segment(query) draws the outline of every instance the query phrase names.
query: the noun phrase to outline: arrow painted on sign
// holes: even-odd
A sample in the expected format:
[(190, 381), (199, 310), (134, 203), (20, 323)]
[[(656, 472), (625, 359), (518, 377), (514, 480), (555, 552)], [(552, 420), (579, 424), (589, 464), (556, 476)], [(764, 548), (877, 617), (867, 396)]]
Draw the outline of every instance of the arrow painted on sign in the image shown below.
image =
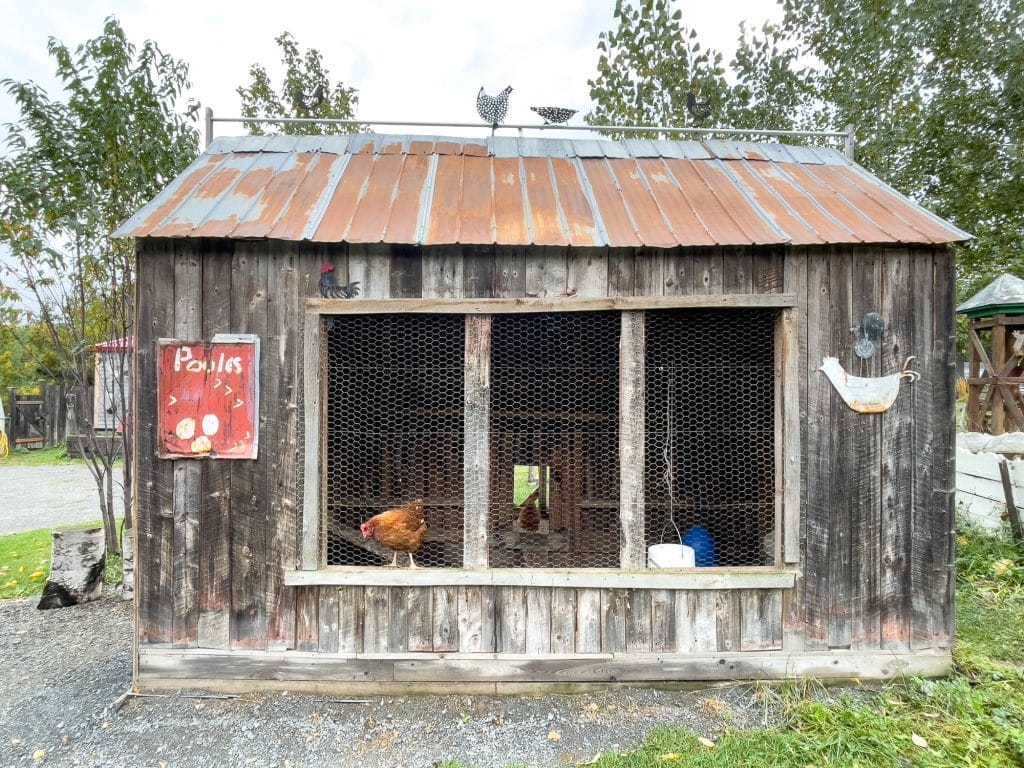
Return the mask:
[(169, 395), (169, 405), (173, 405), (177, 402), (177, 398), (173, 395)]
[(225, 386), (225, 395), (230, 395), (233, 391), (233, 389), (226, 385)]
[(221, 386), (222, 382), (219, 378), (215, 378), (215, 380), (214, 389), (215, 389)]
[(238, 398), (235, 403), (234, 408), (240, 407), (245, 404), (244, 403), (242, 399)]

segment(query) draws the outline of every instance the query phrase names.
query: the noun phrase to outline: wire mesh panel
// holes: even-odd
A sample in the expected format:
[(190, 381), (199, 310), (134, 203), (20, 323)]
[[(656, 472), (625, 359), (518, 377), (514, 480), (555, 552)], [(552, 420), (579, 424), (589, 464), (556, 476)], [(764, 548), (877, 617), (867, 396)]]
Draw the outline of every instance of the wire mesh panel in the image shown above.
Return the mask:
[(491, 461), (489, 536), (491, 564), (496, 567), (617, 567), (619, 563), (618, 374), (619, 313), (611, 312), (494, 316), (492, 328), (490, 451)]
[[(462, 563), (464, 318), (457, 315), (382, 315), (329, 317), (322, 320), (326, 340), (325, 447), (323, 498), (326, 561), (327, 565), (378, 565), (390, 563), (397, 551), (397, 565), (408, 565), (408, 552), (413, 552), (416, 566), (460, 567)], [(426, 521), (426, 534), (417, 524), (420, 513)]]
[(763, 565), (773, 563), (775, 460), (775, 315), (773, 310), (662, 310), (646, 312), (646, 434), (645, 457), (646, 537), (649, 544), (682, 542), (694, 547), (697, 565)]

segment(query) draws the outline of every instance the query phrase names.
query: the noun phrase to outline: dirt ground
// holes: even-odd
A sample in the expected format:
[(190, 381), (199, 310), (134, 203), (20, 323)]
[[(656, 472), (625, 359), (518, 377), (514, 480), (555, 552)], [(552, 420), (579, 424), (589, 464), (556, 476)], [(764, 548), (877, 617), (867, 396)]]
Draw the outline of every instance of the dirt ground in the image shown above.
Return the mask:
[[(51, 466), (10, 466), (0, 461), (0, 535), (101, 519), (96, 483), (85, 464)], [(115, 489), (115, 503), (120, 510), (121, 491)], [(119, 479), (120, 472), (116, 471), (115, 480)]]

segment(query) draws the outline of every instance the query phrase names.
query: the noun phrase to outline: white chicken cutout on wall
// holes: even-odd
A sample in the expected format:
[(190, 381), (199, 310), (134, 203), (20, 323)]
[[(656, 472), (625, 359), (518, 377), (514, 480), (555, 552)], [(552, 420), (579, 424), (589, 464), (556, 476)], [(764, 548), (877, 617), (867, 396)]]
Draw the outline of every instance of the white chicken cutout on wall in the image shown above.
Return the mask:
[(920, 373), (908, 369), (913, 357), (908, 357), (901, 372), (884, 377), (863, 377), (851, 375), (845, 371), (836, 357), (825, 357), (818, 370), (824, 372), (836, 390), (849, 407), (860, 413), (868, 414), (884, 412), (893, 404), (898, 394), (901, 380), (907, 379), (913, 382), (920, 378)]

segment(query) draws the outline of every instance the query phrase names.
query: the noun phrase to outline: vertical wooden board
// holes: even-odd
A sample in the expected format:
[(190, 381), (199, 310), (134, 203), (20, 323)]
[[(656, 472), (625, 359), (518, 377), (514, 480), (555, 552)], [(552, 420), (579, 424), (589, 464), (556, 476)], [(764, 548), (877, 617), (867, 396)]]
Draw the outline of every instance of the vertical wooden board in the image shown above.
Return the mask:
[(483, 652), (496, 652), (498, 648), (498, 626), (497, 588), (488, 586), (481, 589), (481, 646)]
[[(174, 569), (174, 606), (172, 642), (176, 647), (194, 647), (198, 642), (198, 588), (199, 554), (197, 536), (199, 523), (201, 466), (199, 461), (185, 459), (173, 461)], [(190, 340), (198, 339), (202, 331), (201, 317), (202, 299), (202, 262), (198, 241), (175, 241), (174, 272), (175, 305), (174, 314), (174, 338)]]
[(664, 265), (663, 269), (664, 283), (663, 293), (667, 296), (687, 295), (693, 293), (694, 287), (694, 265), (692, 252), (688, 249), (681, 248), (664, 251)]
[(753, 292), (753, 256), (751, 248), (746, 246), (734, 246), (723, 249), (722, 283), (722, 291), (727, 294), (747, 294)]
[[(853, 414), (847, 443), (846, 462), (850, 469), (849, 473), (852, 502), (850, 509), (851, 572), (850, 603), (853, 607), (850, 625), (850, 647), (855, 650), (878, 649), (880, 640), (880, 613), (879, 590), (881, 531), (881, 430), (886, 414), (878, 415)], [(881, 310), (882, 259), (879, 250), (862, 248), (852, 260), (851, 328), (861, 323), (866, 313)], [(881, 353), (877, 353), (864, 361), (855, 354), (849, 356), (851, 366), (857, 366), (857, 375), (877, 377), (890, 372), (881, 368)]]
[(173, 488), (174, 540), (174, 608), (172, 642), (175, 647), (195, 647), (198, 643), (198, 617), (197, 594), (199, 565), (197, 540), (198, 514), (200, 503), (200, 468), (198, 460), (175, 460), (174, 465)]
[(675, 594), (672, 590), (662, 589), (650, 590), (652, 627), (651, 634), (651, 650), (656, 653), (671, 653), (676, 652)]
[(634, 295), (636, 279), (635, 274), (636, 260), (634, 248), (610, 248), (608, 258), (608, 296), (630, 296)]
[(435, 246), (422, 248), (422, 293), (424, 298), (461, 298), (463, 294), (464, 277), (461, 248), (457, 246)]
[(458, 629), (459, 651), (463, 653), (477, 653), (482, 652), (484, 647), (481, 630), (482, 618), (482, 588), (478, 586), (461, 586), (457, 588), (458, 610)]
[(157, 431), (157, 377), (156, 340), (174, 335), (174, 283), (175, 267), (173, 243), (167, 239), (147, 242), (139, 248), (137, 288), (137, 347), (135, 353), (135, 392), (137, 417), (135, 421), (136, 479), (136, 558), (137, 570), (136, 599), (138, 643), (142, 645), (170, 643), (172, 639), (174, 519), (173, 512), (173, 469), (171, 461), (156, 459)]
[(723, 293), (723, 255), (721, 247), (695, 249), (693, 257), (693, 294), (701, 294), (715, 295)]
[(419, 652), (428, 652), (434, 649), (434, 631), (433, 627), (434, 599), (432, 592), (439, 588), (421, 587), (411, 587), (407, 589), (409, 604), (409, 637), (408, 644), (409, 650)]
[(716, 592), (707, 590), (677, 590), (675, 594), (675, 629), (677, 653), (703, 653), (712, 652), (718, 649), (718, 634), (716, 612)]
[(763, 590), (743, 590), (739, 596), (740, 621), (741, 625), (740, 651), (749, 651), (778, 650), (782, 648), (782, 591), (765, 589)]
[(650, 590), (644, 589), (626, 591), (625, 632), (626, 651), (633, 653), (648, 653), (652, 651), (652, 594)]
[(717, 650), (723, 652), (740, 651), (741, 625), (740, 602), (740, 590), (721, 590), (714, 593), (714, 606), (716, 621)]
[(364, 636), (363, 640), (364, 652), (369, 653), (387, 653), (389, 638), (389, 588), (382, 586), (365, 586), (364, 591)]
[(775, 558), (781, 557), (784, 563), (791, 564), (800, 562), (802, 478), (802, 448), (800, 435), (804, 422), (801, 412), (800, 385), (802, 380), (799, 355), (799, 310), (792, 308), (783, 310), (777, 327), (776, 436), (776, 531), (782, 530), (781, 541), (777, 535)]
[(266, 559), (266, 577), (267, 647), (271, 650), (283, 650), (293, 645), (294, 607), (292, 591), (285, 587), (283, 580), (285, 570), (295, 567), (298, 560), (297, 539), (295, 458), (297, 449), (297, 417), (298, 399), (296, 389), (299, 348), (297, 330), (300, 320), (294, 250), (296, 246), (290, 243), (279, 243), (268, 255), (266, 294), (267, 330), (262, 346), (261, 367), (267, 381), (266, 389), (260, 389), (267, 402), (265, 428), (261, 437), (263, 452), (271, 451), (272, 459), (267, 462), (266, 499), (264, 503), (268, 507)]
[(576, 594), (576, 613), (575, 652), (580, 653), (599, 653), (602, 649), (602, 591), (598, 589), (577, 589)]
[(948, 647), (952, 638), (953, 607), (952, 602), (952, 557), (953, 517), (951, 494), (955, 478), (953, 471), (953, 402), (954, 370), (952, 257), (948, 252), (923, 250), (913, 253), (911, 288), (915, 304), (913, 319), (914, 352), (918, 354), (912, 366), (923, 375), (910, 388), (913, 406), (912, 429), (914, 452), (917, 458), (912, 475), (913, 503), (911, 538), (911, 649)]
[[(208, 461), (203, 463), (201, 481), (201, 504), (199, 512), (199, 540), (200, 552), (198, 582), (198, 646), (204, 648), (227, 648), (229, 638), (231, 587), (230, 560), (231, 496), (231, 461)], [(209, 339), (218, 334), (231, 332), (231, 270), (234, 241), (203, 241), (202, 322), (202, 339)]]
[[(232, 467), (232, 517), (231, 550), (232, 600), (231, 642), (232, 648), (265, 649), (267, 640), (266, 567), (267, 560), (269, 500), (267, 476), (271, 458), (265, 446), (270, 398), (265, 395), (269, 383), (266, 366), (262, 361), (259, 380), (261, 394), (260, 421), (261, 443), (265, 443), (256, 461), (236, 461)], [(246, 241), (236, 244), (232, 268), (232, 281), (235, 292), (232, 302), (232, 325), (236, 333), (253, 333), (264, 341), (267, 334), (267, 285), (270, 258), (267, 241)]]
[(634, 287), (634, 296), (660, 296), (664, 294), (665, 280), (664, 270), (665, 264), (663, 249), (645, 248), (637, 249), (634, 267), (635, 282)]
[(644, 312), (622, 311), (619, 350), (619, 442), (620, 568), (644, 568), (646, 562), (646, 544), (644, 536), (645, 394), (645, 361)]
[(546, 655), (552, 653), (552, 588), (535, 587), (526, 589), (526, 654)]
[[(458, 592), (456, 587), (433, 587), (432, 592), (431, 644), (433, 651), (438, 652), (458, 651), (460, 644), (459, 614), (458, 610), (459, 604)], [(410, 637), (410, 650), (416, 650), (412, 645)]]
[(300, 567), (305, 570), (314, 570), (320, 566), (322, 545), (320, 533), (321, 516), (326, 508), (323, 498), (326, 489), (321, 481), (326, 468), (326, 454), (321, 450), (326, 416), (325, 397), (325, 378), (322, 371), (325, 361), (321, 331), (322, 322), (319, 315), (305, 314), (303, 320), (303, 359), (302, 363), (303, 415), (303, 471)]
[(464, 517), (463, 566), (468, 567), (488, 567), (488, 550), (487, 527), (489, 507), (490, 439), (490, 369), (491, 347), (491, 317), (487, 315), (467, 315), (465, 319), (464, 434), (463, 476), (464, 480)]
[(494, 296), (496, 284), (496, 263), (494, 247), (489, 246), (464, 246), (462, 250), (464, 267), (463, 271), (464, 283), (463, 290), (465, 298), (485, 298)]
[(296, 587), (296, 613), (295, 648), (300, 651), (319, 651), (320, 625), (319, 613), (321, 588), (314, 586)]
[(323, 653), (338, 653), (340, 649), (341, 613), (341, 594), (338, 587), (330, 586), (319, 587), (319, 604), (317, 650)]
[(626, 650), (626, 616), (628, 597), (628, 590), (616, 589), (601, 589), (601, 651), (607, 653), (622, 652)]
[(607, 293), (608, 287), (608, 249), (584, 248), (582, 249), (570, 249), (568, 256), (567, 295), (582, 298), (604, 297)]
[(422, 296), (424, 288), (423, 277), (423, 265), (421, 261), (420, 249), (416, 246), (404, 245), (390, 245), (390, 268), (389, 277), (390, 297), (395, 298), (418, 298)]
[(569, 588), (552, 588), (551, 593), (551, 647), (550, 652), (556, 654), (572, 654), (575, 649), (576, 599), (576, 590)]
[[(858, 445), (854, 444), (859, 419), (864, 416), (849, 408), (835, 392), (830, 394), (832, 427), (830, 437), (832, 458), (828, 512), (829, 628), (828, 643), (831, 648), (850, 648), (852, 641), (852, 623), (854, 607), (852, 602), (854, 523), (858, 472), (861, 468), (857, 460)], [(831, 355), (839, 358), (845, 368), (854, 368), (852, 347), (853, 301), (853, 258), (848, 246), (832, 248), (830, 255), (830, 280), (832, 288), (832, 324), (830, 328)]]
[(365, 588), (361, 586), (345, 586), (338, 589), (339, 612), (338, 651), (344, 653), (359, 653), (364, 651)]
[(409, 588), (405, 587), (391, 586), (389, 590), (388, 630), (387, 651), (391, 653), (402, 653), (409, 651), (410, 599), (411, 593)]
[(494, 296), (498, 298), (517, 298), (526, 296), (526, 265), (528, 248), (524, 246), (516, 246), (514, 247), (503, 247), (496, 253), (494, 268)]
[(359, 298), (391, 298), (391, 246), (375, 242), (374, 244), (350, 244), (348, 248), (348, 276), (350, 281), (357, 281), (361, 284)]
[(752, 267), (752, 288), (754, 293), (779, 293), (784, 291), (784, 259), (782, 249), (777, 247), (769, 247), (767, 248), (757, 248), (754, 253)]
[(497, 649), (498, 653), (526, 653), (526, 626), (527, 612), (525, 587), (503, 586), (496, 588), (497, 599), (496, 604), (497, 622), (496, 620)]
[(833, 469), (831, 433), (833, 429), (831, 384), (818, 369), (824, 356), (832, 355), (831, 334), (832, 323), (830, 274), (827, 250), (816, 249), (807, 255), (807, 302), (806, 323), (801, 322), (801, 337), (806, 341), (807, 357), (801, 373), (806, 379), (804, 402), (807, 410), (804, 449), (806, 476), (802, 482), (805, 500), (803, 509), (805, 538), (802, 563), (804, 643), (808, 649), (828, 648), (830, 603), (829, 596), (829, 531), (831, 510), (830, 481)]
[(547, 298), (552, 297), (565, 297), (567, 290), (567, 267), (566, 248), (535, 248), (527, 250), (526, 263), (525, 289), (527, 297)]

